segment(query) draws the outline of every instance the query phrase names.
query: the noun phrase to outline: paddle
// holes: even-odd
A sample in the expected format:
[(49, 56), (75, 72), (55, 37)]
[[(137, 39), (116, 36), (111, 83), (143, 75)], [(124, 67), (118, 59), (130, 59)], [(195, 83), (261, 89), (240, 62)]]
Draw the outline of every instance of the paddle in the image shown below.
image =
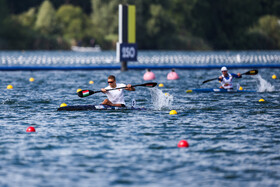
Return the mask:
[[(102, 92), (101, 90), (99, 91), (85, 90), (81, 90), (83, 91), (79, 91), (78, 94), (79, 97), (86, 97), (90, 95), (92, 95), (96, 93)], [(136, 85), (132, 85), (132, 87), (142, 86), (145, 87), (154, 87), (158, 84), (154, 82), (149, 82), (151, 83), (140, 84)], [(108, 89), (107, 91), (119, 89), (124, 89), (128, 87), (120, 87), (118, 88)]]
[[(258, 70), (251, 70), (246, 72), (241, 74), (242, 75), (254, 75), (258, 74)], [(217, 80), (217, 78), (212, 78), (214, 79), (211, 79), (203, 81), (202, 85), (203, 84), (214, 80)]]

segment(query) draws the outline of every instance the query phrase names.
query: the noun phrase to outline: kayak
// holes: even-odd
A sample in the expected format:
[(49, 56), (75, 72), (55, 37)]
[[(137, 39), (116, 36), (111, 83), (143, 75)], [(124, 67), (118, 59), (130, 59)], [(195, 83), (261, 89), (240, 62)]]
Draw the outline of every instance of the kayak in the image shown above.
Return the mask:
[(119, 107), (104, 105), (73, 105), (75, 106), (70, 106), (60, 107), (56, 110), (59, 111), (76, 111), (93, 110), (147, 110), (146, 108), (132, 107)]
[(257, 92), (253, 90), (238, 90), (226, 89), (222, 89), (216, 88), (218, 89), (212, 88), (206, 88), (204, 89), (193, 89), (185, 91), (188, 93), (197, 92), (205, 93), (206, 91), (206, 93), (209, 92), (225, 93), (248, 93)]

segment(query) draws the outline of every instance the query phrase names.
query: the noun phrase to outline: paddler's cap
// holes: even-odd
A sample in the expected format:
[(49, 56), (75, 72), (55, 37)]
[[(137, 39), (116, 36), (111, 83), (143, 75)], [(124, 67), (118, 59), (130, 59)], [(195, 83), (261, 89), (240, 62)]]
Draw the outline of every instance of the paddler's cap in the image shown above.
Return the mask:
[(221, 70), (222, 71), (228, 71), (226, 67), (222, 67)]

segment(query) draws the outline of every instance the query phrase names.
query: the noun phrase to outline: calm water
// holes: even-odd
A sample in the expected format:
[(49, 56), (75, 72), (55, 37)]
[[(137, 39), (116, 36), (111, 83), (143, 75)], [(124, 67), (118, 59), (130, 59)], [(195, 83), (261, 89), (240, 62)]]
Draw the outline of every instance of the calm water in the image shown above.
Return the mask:
[[(173, 81), (166, 80), (167, 71), (154, 70), (157, 83), (163, 83), (164, 87), (151, 90), (139, 87), (135, 92), (126, 92), (126, 101), (129, 106), (132, 99), (136, 100), (138, 107), (145, 107), (151, 109), (146, 111), (98, 111), (56, 112), (62, 102), (69, 105), (92, 104), (98, 104), (106, 97), (100, 93), (84, 98), (80, 98), (75, 94), (78, 88), (84, 89), (99, 90), (107, 85), (107, 76), (111, 74), (116, 75), (118, 82), (136, 84), (144, 83), (142, 78), (144, 71), (130, 71), (126, 72), (114, 71), (29, 71), (1, 72), (1, 79), (0, 86), (1, 90), (0, 135), (0, 186), (169, 186), (280, 186), (280, 100), (279, 96), (280, 84), (280, 79), (279, 69), (259, 69), (259, 76), (246, 76), (237, 81), (244, 89), (260, 91), (256, 93), (230, 93), (226, 94), (212, 93), (186, 93), (186, 89), (199, 88), (202, 81), (218, 76), (221, 73), (217, 70), (177, 70), (181, 79)], [(188, 140), (190, 148), (177, 148), (177, 143), (183, 139)], [(220, 86), (218, 82), (214, 81), (201, 86), (201, 88), (212, 88)], [(26, 133), (26, 128), (30, 126), (36, 127), (36, 133)], [(245, 72), (249, 69), (234, 69), (230, 72)], [(173, 116), (169, 115), (170, 110), (175, 110), (179, 113)], [(14, 86), (13, 91), (5, 88), (10, 84)], [(279, 79), (274, 80), (270, 77), (275, 73)], [(29, 77), (35, 77), (35, 82), (29, 82)], [(258, 102), (262, 97), (267, 102)], [(88, 84), (90, 80), (94, 81), (93, 85)]]

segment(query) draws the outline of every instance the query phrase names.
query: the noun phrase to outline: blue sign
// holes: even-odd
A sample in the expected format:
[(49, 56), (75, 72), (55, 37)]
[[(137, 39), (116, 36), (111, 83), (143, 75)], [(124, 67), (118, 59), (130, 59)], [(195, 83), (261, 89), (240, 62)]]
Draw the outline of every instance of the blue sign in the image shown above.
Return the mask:
[(122, 61), (137, 61), (137, 44), (123, 43), (117, 43), (117, 60)]

